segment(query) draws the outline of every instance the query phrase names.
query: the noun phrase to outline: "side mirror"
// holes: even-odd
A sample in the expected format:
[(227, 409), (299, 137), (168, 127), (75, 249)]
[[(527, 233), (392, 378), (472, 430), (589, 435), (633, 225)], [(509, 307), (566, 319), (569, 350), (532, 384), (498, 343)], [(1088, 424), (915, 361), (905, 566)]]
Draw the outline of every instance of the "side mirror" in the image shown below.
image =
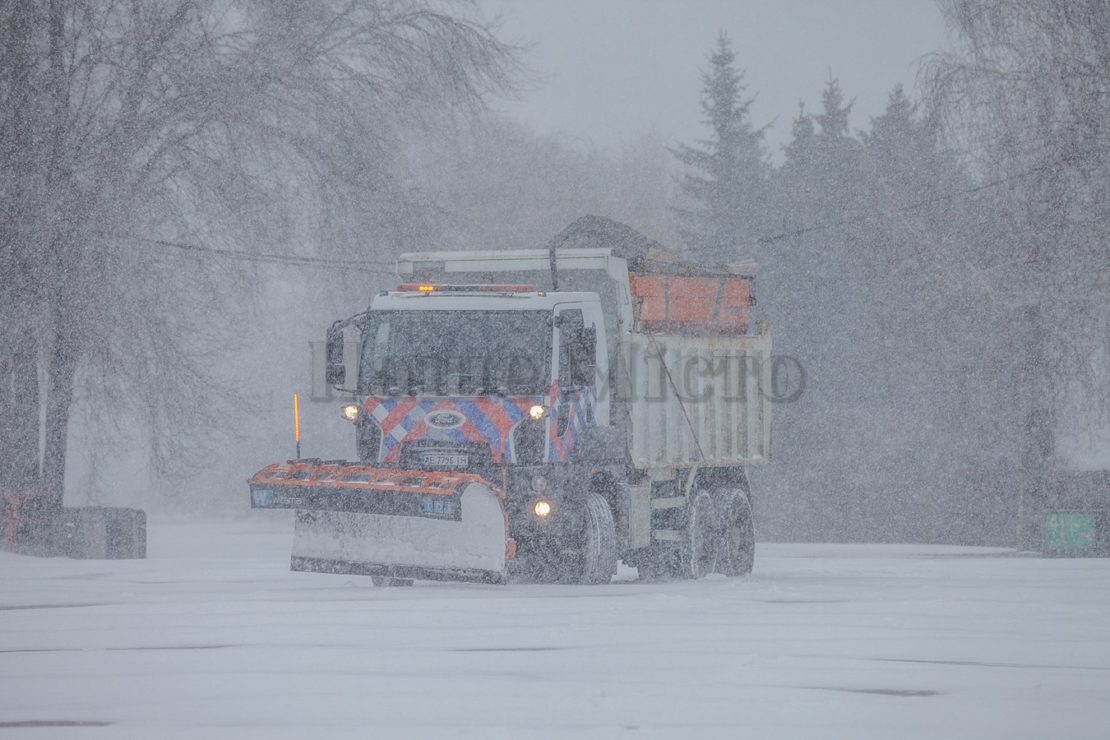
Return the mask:
[(597, 329), (593, 326), (585, 327), (580, 330), (580, 341), (583, 352), (587, 360), (592, 363), (596, 362), (597, 339)]
[(596, 327), (590, 326), (580, 329), (579, 338), (580, 362), (579, 369), (582, 376), (581, 383), (588, 386), (593, 385), (596, 381), (595, 377), (596, 373), (597, 331)]
[(325, 374), (326, 382), (329, 386), (343, 386), (346, 379), (346, 367), (344, 359), (344, 328), (340, 321), (328, 328), (326, 339), (326, 348), (325, 352), (326, 360)]

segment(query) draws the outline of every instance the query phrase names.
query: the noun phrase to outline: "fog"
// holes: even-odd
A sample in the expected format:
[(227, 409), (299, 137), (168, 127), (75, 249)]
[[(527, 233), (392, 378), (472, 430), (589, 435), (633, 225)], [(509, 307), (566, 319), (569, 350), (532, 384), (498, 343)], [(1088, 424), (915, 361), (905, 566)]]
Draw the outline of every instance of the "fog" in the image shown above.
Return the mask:
[[(406, 28), (424, 47), (395, 45), (374, 26), (380, 16), (424, 3), (368, 4), (350, 22), (371, 46), (325, 51), (313, 62), (289, 58), (301, 24), (325, 27), (329, 11), (267, 11), (249, 2), (224, 15), (203, 1), (180, 17), (115, 10), (83, 16), (4, 8), (13, 35), (4, 78), (5, 444), (9, 481), (64, 485), (65, 500), (189, 512), (246, 512), (241, 482), (264, 463), (290, 456), (290, 396), (310, 396), (309, 346), (332, 320), (363, 310), (372, 294), (391, 285), (392, 259), (410, 249), (539, 248), (580, 215), (595, 214), (623, 222), (697, 264), (757, 259), (757, 315), (774, 326), (775, 350), (803, 368), (805, 393), (775, 407), (773, 463), (753, 473), (760, 538), (1020, 545), (1020, 513), (1040, 508), (1059, 475), (1106, 467), (1107, 310), (1105, 80), (1076, 84), (1073, 70), (1106, 45), (1103, 6), (1067, 17), (1049, 0), (1036, 3), (1040, 24), (1004, 26), (1005, 8), (991, 3), (561, 3), (427, 5), (445, 14)], [(127, 78), (130, 62), (97, 57), (85, 38), (115, 39), (119, 22), (149, 34), (171, 28), (173, 47), (140, 78)], [(354, 442), (332, 403), (305, 404), (302, 443), (307, 456), (351, 457)], [(728, 52), (722, 68), (741, 75), (726, 125), (709, 120), (711, 54)], [(78, 70), (50, 97), (51, 47)], [(1000, 81), (988, 71), (1016, 65), (1031, 75)], [(1063, 61), (1049, 51), (1058, 30), (1070, 45)], [(347, 65), (353, 82), (336, 84), (328, 65)], [(721, 124), (743, 134), (722, 149)], [(133, 83), (137, 109), (119, 89)], [(227, 41), (194, 42), (203, 30)], [(1012, 103), (1023, 94), (1040, 112)]]
[(495, 102), (494, 107), (529, 125), (536, 133), (618, 150), (648, 133), (667, 145), (706, 137), (699, 105), (700, 73), (706, 66), (710, 44), (722, 30), (730, 36), (755, 98), (750, 117), (759, 126), (768, 125), (766, 140), (771, 157), (781, 162), (781, 147), (790, 141), (790, 123), (802, 101), (812, 111), (819, 103), (819, 91), (831, 74), (841, 80), (853, 101), (852, 128), (862, 128), (885, 109), (888, 92), (899, 82), (912, 89), (921, 59), (943, 47), (946, 36), (943, 18), (934, 3), (849, 0), (833, 3), (806, 0), (771, 3), (704, 0), (683, 3), (625, 0), (600, 3), (574, 1), (561, 3), (482, 1), (479, 6), (494, 19), (503, 38), (525, 48), (525, 82), (513, 97)]
[(561, 733), (797, 737), (1096, 737), (1107, 727), (1110, 645), (1105, 639), (1110, 545), (1110, 4), (1104, 0), (724, 1), (182, 0), (172, 3), (0, 0), (0, 654), (0, 729), (135, 736), (206, 735), (486, 736)]

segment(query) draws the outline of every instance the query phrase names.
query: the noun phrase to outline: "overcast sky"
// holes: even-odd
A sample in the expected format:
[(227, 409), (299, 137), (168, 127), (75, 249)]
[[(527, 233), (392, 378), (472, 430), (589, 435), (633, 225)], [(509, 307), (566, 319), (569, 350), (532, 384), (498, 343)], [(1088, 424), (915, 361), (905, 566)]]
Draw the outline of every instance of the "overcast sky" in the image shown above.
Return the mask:
[(542, 133), (559, 133), (608, 147), (652, 130), (666, 141), (688, 141), (705, 135), (699, 106), (700, 74), (720, 30), (728, 33), (752, 94), (758, 95), (752, 109), (756, 125), (773, 124), (766, 137), (775, 152), (786, 142), (800, 99), (810, 112), (818, 108), (820, 91), (830, 72), (839, 79), (848, 97), (856, 99), (851, 122), (854, 129), (863, 128), (883, 110), (889, 90), (899, 81), (912, 91), (918, 60), (943, 45), (945, 25), (931, 0), (478, 0), (485, 14), (500, 17), (501, 36), (512, 42), (532, 45), (525, 58), (534, 79), (519, 101), (504, 104), (504, 109)]

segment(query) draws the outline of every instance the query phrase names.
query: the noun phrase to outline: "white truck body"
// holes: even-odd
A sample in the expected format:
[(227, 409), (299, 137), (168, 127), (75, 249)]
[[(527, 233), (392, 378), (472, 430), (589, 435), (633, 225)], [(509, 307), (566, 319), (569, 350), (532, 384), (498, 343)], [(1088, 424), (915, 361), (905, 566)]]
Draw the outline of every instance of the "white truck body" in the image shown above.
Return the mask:
[[(633, 320), (628, 261), (606, 248), (561, 249), (556, 256), (560, 291), (596, 291), (600, 297), (610, 344), (609, 357), (615, 368), (608, 381), (614, 382), (614, 399), (626, 399), (630, 422), (629, 451), (633, 465), (650, 472), (653, 478), (669, 477), (678, 469), (761, 465), (769, 460), (771, 437), (771, 334), (766, 324), (758, 324), (756, 333), (744, 336), (691, 336), (658, 334), (638, 329)], [(529, 250), (407, 253), (398, 258), (398, 277), (407, 282), (473, 283), (477, 282), (530, 283), (542, 291), (553, 289), (548, 250)], [(741, 268), (750, 275), (757, 267), (748, 262)]]

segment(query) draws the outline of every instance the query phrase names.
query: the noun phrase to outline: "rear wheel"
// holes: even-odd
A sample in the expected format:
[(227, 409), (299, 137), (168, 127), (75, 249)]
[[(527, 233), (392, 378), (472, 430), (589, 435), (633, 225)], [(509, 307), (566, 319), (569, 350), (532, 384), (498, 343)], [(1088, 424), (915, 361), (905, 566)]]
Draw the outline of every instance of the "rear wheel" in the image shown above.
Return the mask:
[(579, 563), (579, 567), (574, 579), (577, 583), (588, 584), (607, 584), (616, 573), (618, 556), (616, 529), (611, 509), (606, 499), (596, 493), (590, 493), (586, 496), (583, 521), (582, 550)]
[(696, 491), (689, 502), (680, 553), (682, 575), (694, 579), (699, 579), (713, 572), (717, 566), (717, 554), (720, 537), (712, 499), (707, 491)]
[(724, 528), (719, 562), (720, 572), (728, 576), (741, 576), (750, 574), (753, 568), (755, 543), (752, 511), (748, 497), (742, 492), (737, 492), (722, 500)]

